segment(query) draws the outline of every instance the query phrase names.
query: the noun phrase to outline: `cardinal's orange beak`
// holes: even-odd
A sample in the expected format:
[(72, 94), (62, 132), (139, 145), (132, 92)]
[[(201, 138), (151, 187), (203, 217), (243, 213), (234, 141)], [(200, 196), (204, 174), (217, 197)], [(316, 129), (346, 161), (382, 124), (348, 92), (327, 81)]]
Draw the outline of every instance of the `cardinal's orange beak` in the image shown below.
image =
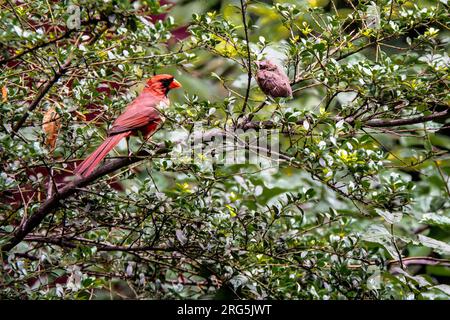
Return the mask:
[(174, 79), (169, 86), (170, 89), (174, 89), (182, 87), (182, 86), (178, 81)]

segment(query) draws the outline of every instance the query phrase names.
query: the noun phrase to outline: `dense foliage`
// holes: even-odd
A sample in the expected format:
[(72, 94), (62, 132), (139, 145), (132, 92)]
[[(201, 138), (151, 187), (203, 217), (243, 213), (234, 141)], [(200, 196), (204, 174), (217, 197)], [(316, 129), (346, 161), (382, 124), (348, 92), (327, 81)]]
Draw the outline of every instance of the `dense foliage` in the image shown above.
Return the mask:
[[(3, 258), (0, 268), (0, 297), (39, 299), (179, 298), (320, 299), (448, 299), (450, 295), (450, 179), (449, 8), (446, 0), (413, 2), (401, 0), (354, 1), (347, 0), (221, 1), (89, 1), (9, 1), (0, 4), (1, 125), (0, 130), (0, 246)], [(118, 165), (60, 195), (59, 191), (73, 181), (72, 168), (101, 143), (109, 125), (142, 88), (143, 80), (156, 73), (172, 73), (184, 88), (173, 92), (163, 128), (147, 143), (137, 136), (130, 141), (133, 154), (128, 162), (125, 142), (104, 162)], [(279, 130), (280, 136), (279, 160), (275, 163), (243, 164), (214, 163), (199, 153), (192, 159), (181, 154), (179, 141), (201, 123), (203, 130)], [(252, 79), (257, 69), (256, 61), (269, 57), (284, 66), (292, 82), (293, 99), (268, 99)], [(35, 226), (31, 221), (37, 216), (43, 217)]]

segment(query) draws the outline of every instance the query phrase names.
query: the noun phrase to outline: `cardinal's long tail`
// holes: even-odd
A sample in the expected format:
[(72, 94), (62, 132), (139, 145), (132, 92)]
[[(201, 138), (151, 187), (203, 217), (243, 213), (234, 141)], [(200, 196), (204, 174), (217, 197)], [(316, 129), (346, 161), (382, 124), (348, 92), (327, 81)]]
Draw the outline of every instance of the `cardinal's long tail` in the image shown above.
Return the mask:
[(124, 132), (106, 138), (104, 142), (87, 158), (74, 170), (74, 174), (79, 175), (83, 177), (86, 177), (90, 175), (96, 167), (106, 156), (119, 142), (122, 138), (128, 136), (131, 132)]

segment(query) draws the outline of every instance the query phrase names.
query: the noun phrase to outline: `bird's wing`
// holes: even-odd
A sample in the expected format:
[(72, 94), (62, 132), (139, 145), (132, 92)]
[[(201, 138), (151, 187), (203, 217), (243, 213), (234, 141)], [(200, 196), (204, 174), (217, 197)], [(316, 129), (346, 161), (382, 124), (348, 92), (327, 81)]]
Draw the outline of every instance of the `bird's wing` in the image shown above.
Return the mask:
[(277, 78), (275, 73), (268, 71), (262, 70), (257, 73), (257, 81), (263, 91), (267, 94), (269, 93), (276, 87), (277, 83)]
[(262, 70), (258, 71), (257, 76), (257, 81), (260, 87), (264, 93), (273, 97), (287, 97), (292, 95), (292, 91), (289, 83), (289, 79), (280, 68), (273, 70)]
[(143, 93), (136, 98), (114, 122), (108, 133), (112, 135), (141, 128), (153, 123), (160, 122), (161, 118), (160, 112), (158, 110), (158, 105), (162, 102), (167, 103), (162, 99), (158, 98), (151, 94)]

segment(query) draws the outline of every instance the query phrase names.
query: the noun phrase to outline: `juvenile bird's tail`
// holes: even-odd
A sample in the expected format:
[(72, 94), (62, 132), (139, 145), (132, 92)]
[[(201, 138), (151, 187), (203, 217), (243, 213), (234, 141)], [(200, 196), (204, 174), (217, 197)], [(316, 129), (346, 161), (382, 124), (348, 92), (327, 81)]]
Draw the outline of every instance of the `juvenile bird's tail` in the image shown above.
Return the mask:
[(119, 142), (122, 138), (128, 136), (130, 132), (124, 132), (106, 138), (104, 142), (87, 158), (74, 170), (74, 175), (79, 175), (83, 177), (86, 177), (90, 175), (96, 167), (106, 156)]

